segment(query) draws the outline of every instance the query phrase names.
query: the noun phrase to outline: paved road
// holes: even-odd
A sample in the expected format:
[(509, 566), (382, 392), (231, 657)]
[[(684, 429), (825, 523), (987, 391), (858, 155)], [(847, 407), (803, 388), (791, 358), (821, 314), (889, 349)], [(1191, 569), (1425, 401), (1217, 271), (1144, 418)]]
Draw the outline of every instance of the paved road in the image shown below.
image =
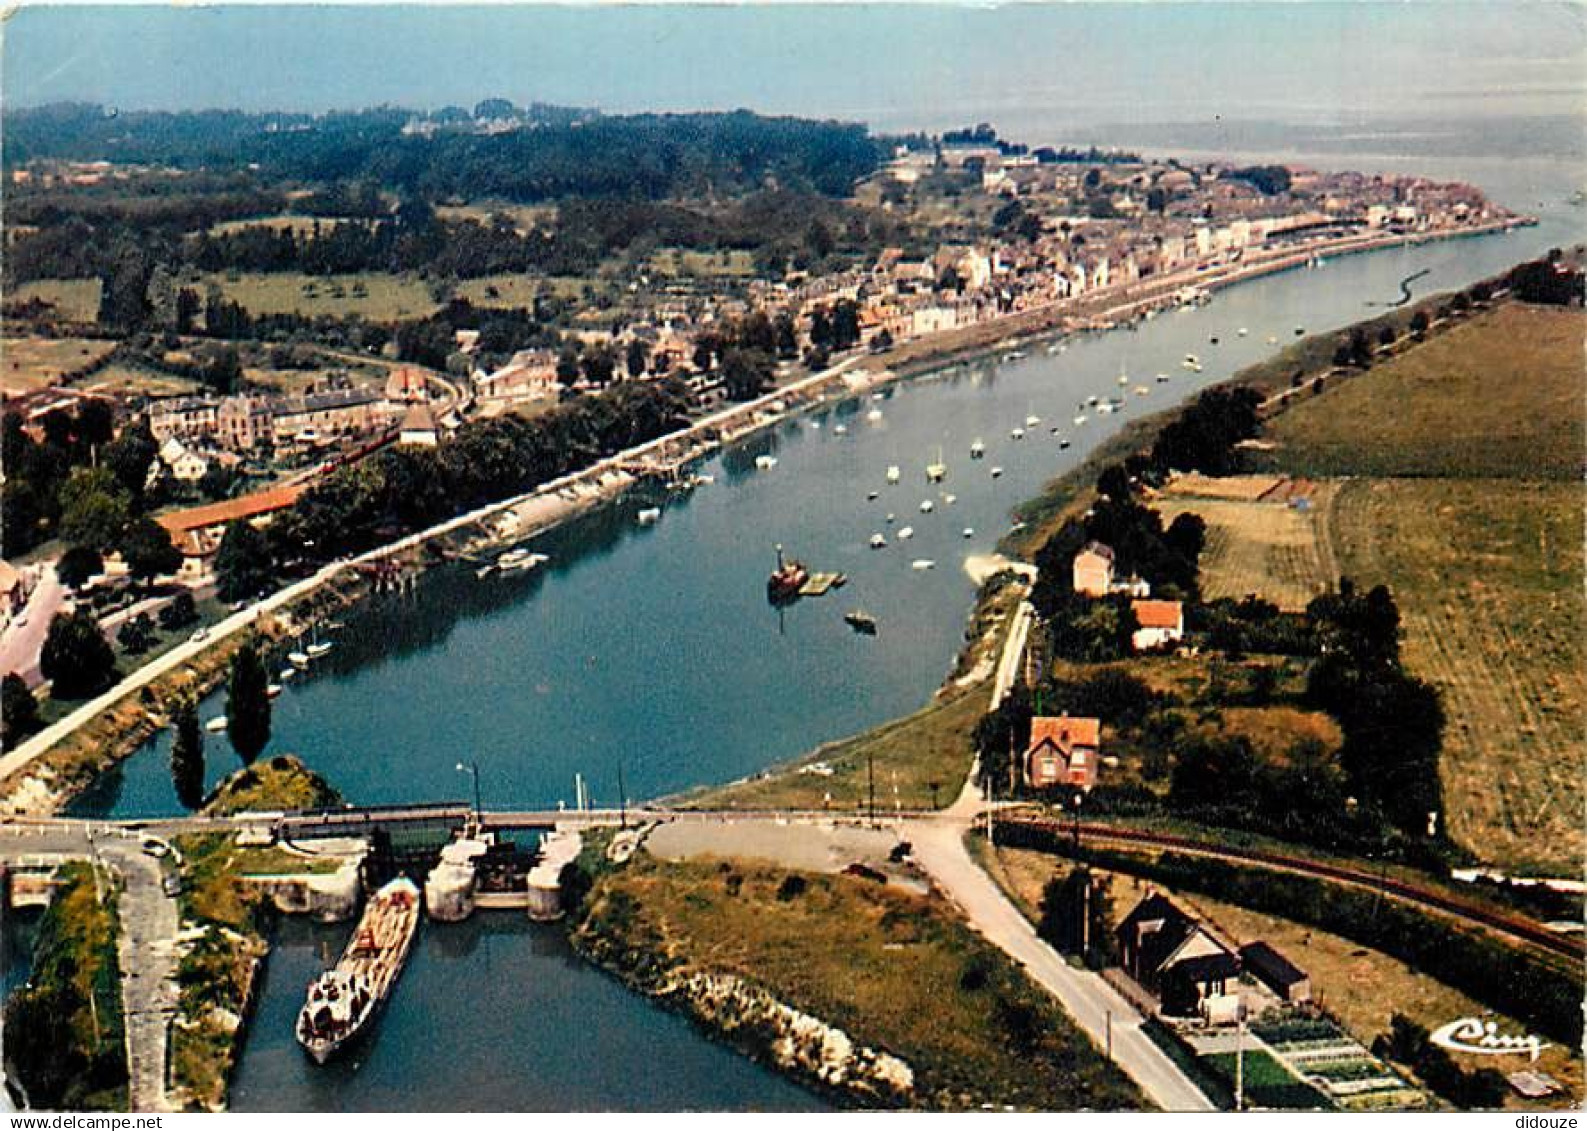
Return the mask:
[(172, 1110), (166, 1092), (165, 1073), (169, 1025), (177, 1007), (178, 991), (175, 981), (175, 940), (181, 922), (176, 900), (164, 892), (162, 862), (144, 853), (140, 837), (119, 831), (92, 830), (84, 822), (58, 824), (0, 829), (0, 860), (17, 860), (37, 856), (84, 858), (96, 857), (120, 875), (124, 887), (118, 903), (118, 951), (129, 1079), (129, 1104), (132, 1111), (159, 1112)]
[(136, 1112), (158, 1112), (172, 1110), (166, 1094), (166, 1068), (169, 1027), (177, 1008), (178, 992), (175, 980), (175, 938), (180, 925), (176, 901), (164, 893), (161, 862), (143, 853), (133, 844), (104, 849), (104, 855), (113, 861), (125, 884), (118, 907), (121, 930), (118, 944), (129, 1077), (129, 1107)]
[(42, 574), (25, 608), (27, 624), (19, 626), (13, 621), (0, 636), (0, 674), (16, 672), (33, 688), (44, 682), (38, 666), (39, 656), (51, 619), (66, 601), (68, 592), (57, 578), (53, 565), (42, 566)]
[(960, 909), (972, 927), (1025, 968), (1032, 978), (1052, 993), (1099, 1048), (1105, 1047), (1111, 1018), (1112, 1058), (1159, 1108), (1177, 1112), (1208, 1112), (1216, 1109), (1164, 1052), (1141, 1031), (1142, 1016), (1097, 974), (1074, 969), (1036, 935), (1034, 928), (969, 854), (963, 842), (965, 826), (959, 819), (910, 821), (904, 837), (912, 842), (914, 859)]

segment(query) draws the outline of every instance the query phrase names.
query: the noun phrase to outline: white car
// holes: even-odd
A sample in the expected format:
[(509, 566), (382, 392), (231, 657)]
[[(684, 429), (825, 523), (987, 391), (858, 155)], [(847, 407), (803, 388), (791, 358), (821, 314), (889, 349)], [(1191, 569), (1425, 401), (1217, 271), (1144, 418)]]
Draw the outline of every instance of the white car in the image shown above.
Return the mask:
[(191, 634), (190, 641), (196, 643), (206, 640), (209, 635), (208, 627), (200, 627)]

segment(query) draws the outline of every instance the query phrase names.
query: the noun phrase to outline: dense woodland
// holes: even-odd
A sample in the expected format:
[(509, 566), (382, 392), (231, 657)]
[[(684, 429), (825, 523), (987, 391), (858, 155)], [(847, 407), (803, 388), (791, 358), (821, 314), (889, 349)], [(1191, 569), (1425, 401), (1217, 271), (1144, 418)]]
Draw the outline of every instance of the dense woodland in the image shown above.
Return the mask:
[(604, 116), (584, 111), (569, 121), (533, 116), (507, 132), (481, 133), (466, 129), (443, 130), (428, 137), (402, 133), (415, 113), (400, 109), (380, 109), (315, 116), (229, 112), (115, 112), (96, 105), (61, 104), (5, 114), (6, 169), (38, 158), (115, 161), (188, 170), (233, 171), (257, 167), (265, 176), (309, 184), (370, 180), (388, 189), (432, 199), (488, 196), (523, 202), (556, 200), (567, 196), (660, 199), (750, 190), (771, 182), (841, 196), (877, 166), (883, 147), (862, 125), (754, 115), (749, 112)]

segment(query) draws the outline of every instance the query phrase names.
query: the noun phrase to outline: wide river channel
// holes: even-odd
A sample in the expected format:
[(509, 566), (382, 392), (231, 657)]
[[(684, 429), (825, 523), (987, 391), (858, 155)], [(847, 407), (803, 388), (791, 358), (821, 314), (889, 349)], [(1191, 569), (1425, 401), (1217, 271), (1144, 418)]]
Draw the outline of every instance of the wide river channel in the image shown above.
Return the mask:
[[(860, 398), (829, 404), (698, 467), (715, 482), (666, 502), (659, 523), (641, 528), (635, 514), (653, 501), (636, 494), (538, 539), (551, 562), (530, 576), (477, 578), (471, 568), (451, 567), (425, 574), (413, 595), (368, 602), (332, 635), (336, 647), (276, 702), (270, 751), (299, 753), (350, 799), (370, 803), (466, 798), (472, 785), (456, 764), (477, 761), (486, 806), (546, 806), (574, 798), (574, 774), (586, 777), (596, 803), (615, 803), (619, 763), (632, 799), (728, 781), (922, 706), (952, 666), (975, 590), (962, 566), (968, 554), (992, 550), (1026, 500), (1132, 418), (1170, 407), (1295, 339), (1357, 321), (1398, 296), (1400, 279), (1423, 270), (1415, 294), (1461, 287), (1569, 239), (1580, 218), (1566, 208), (1534, 229), (1348, 257), (1227, 289), (1204, 307), (1162, 314), (1135, 329), (1070, 340), (1060, 353), (1032, 345), (1021, 359), (957, 366)], [(348, 930), (283, 922), (232, 1096), (236, 1110), (808, 1108), (822, 1102), (726, 1049), (572, 958), (558, 932), (498, 912), (458, 926), (427, 925), (376, 1039), (344, 1064), (317, 1069), (295, 1048), (289, 1024), (306, 982)], [(178, 812), (167, 769), (169, 737), (161, 735), (75, 804), (74, 812), (134, 817)], [(848, 573), (847, 588), (779, 611), (766, 605), (764, 583), (779, 543), (814, 568)], [(1075, 425), (1079, 402), (1122, 394), (1128, 407)], [(237, 767), (223, 735), (208, 736), (211, 780)], [(878, 634), (858, 637), (841, 617), (858, 606), (877, 617)], [(941, 450), (947, 481), (928, 486), (923, 470)], [(206, 720), (224, 709), (219, 694), (201, 708)], [(1187, 353), (1201, 358), (1201, 374), (1181, 367)], [(888, 536), (886, 550), (867, 548), (874, 531)], [(984, 461), (968, 458), (976, 438), (988, 448)], [(899, 485), (884, 482), (890, 464), (903, 469)]]

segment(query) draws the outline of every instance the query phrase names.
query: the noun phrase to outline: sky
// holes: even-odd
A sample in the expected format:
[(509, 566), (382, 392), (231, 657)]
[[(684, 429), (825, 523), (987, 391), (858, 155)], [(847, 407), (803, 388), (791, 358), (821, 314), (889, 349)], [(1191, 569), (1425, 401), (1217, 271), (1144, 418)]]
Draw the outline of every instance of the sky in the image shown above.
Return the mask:
[(1587, 103), (1587, 8), (1579, 4), (1440, 0), (1433, 3), (1246, 3), (781, 5), (775, 4), (528, 6), (24, 6), (3, 25), (0, 96), (9, 107), (75, 99), (123, 109), (343, 109), (385, 104), (428, 109), (498, 97), (596, 107), (609, 112), (738, 108), (865, 121), (878, 129), (940, 129), (977, 120), (1058, 124), (1263, 120), (1335, 125), (1387, 117), (1581, 115)]

